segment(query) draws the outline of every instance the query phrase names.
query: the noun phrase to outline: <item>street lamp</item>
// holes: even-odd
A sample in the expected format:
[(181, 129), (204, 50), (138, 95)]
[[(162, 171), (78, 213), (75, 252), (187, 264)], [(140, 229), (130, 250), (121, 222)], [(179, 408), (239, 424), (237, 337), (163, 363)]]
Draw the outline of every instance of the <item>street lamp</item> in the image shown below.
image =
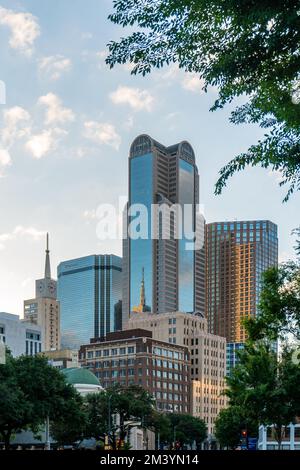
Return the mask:
[(177, 425), (174, 425), (174, 432), (173, 436), (174, 442), (174, 450), (176, 446), (176, 431)]
[(112, 395), (108, 395), (108, 444), (110, 447), (111, 435), (111, 403)]

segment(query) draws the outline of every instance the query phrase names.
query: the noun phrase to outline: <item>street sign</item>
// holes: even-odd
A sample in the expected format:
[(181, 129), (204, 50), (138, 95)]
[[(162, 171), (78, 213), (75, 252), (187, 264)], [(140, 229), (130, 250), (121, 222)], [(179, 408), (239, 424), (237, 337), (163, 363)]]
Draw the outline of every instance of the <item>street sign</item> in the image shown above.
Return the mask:
[(257, 450), (257, 440), (258, 440), (257, 438), (253, 438), (249, 437), (248, 440), (248, 450), (252, 450), (253, 451)]

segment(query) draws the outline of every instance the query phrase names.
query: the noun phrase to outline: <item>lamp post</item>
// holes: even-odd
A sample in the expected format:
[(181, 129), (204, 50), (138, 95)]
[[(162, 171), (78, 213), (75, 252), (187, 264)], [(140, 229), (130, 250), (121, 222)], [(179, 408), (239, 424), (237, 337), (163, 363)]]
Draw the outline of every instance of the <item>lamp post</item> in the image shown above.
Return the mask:
[(176, 431), (177, 425), (174, 425), (174, 432), (173, 436), (174, 442), (174, 450), (176, 446)]
[(50, 437), (50, 428), (49, 419), (49, 415), (47, 415), (46, 420), (46, 435), (45, 450), (51, 450)]
[(111, 403), (112, 395), (108, 395), (108, 444), (110, 447), (111, 435)]

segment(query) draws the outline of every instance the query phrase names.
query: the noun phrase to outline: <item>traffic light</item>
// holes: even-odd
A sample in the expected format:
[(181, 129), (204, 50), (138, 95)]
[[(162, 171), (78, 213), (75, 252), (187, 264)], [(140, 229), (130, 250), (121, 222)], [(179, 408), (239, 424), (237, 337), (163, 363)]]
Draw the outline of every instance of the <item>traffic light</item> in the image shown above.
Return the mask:
[(241, 440), (240, 438), (241, 444), (241, 449), (244, 450), (248, 449), (248, 442), (247, 435), (247, 431), (246, 429), (242, 429), (241, 432)]

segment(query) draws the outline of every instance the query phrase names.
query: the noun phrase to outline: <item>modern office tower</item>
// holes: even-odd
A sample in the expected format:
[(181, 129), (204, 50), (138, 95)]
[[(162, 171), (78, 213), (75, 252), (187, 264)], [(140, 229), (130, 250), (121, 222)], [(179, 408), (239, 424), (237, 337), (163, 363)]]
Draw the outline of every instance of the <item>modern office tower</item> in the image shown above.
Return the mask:
[(180, 312), (173, 312), (161, 314), (137, 313), (133, 312), (126, 326), (128, 329), (139, 328), (151, 331), (154, 339), (187, 347), (189, 351), (191, 359), (190, 373), (191, 381), (191, 411), (194, 416), (202, 418), (207, 424), (209, 434), (213, 436), (214, 430), (214, 424), (215, 420), (222, 408), (226, 407), (226, 399), (222, 393), (225, 387), (226, 365), (226, 339), (209, 333), (207, 329), (207, 320), (202, 314), (191, 314)]
[(246, 338), (246, 333), (242, 323), (243, 319), (257, 314), (261, 289), (262, 273), (271, 266), (276, 266), (278, 262), (278, 249), (277, 226), (272, 222), (265, 220), (259, 221), (240, 221), (211, 223), (206, 225), (206, 312), (210, 332), (227, 338), (227, 368), (229, 372), (236, 362), (236, 351), (242, 348)]
[[(203, 281), (204, 252), (203, 245), (195, 244), (196, 234), (203, 232), (204, 219), (196, 212), (199, 201), (199, 178), (193, 149), (187, 141), (166, 147), (146, 135), (140, 135), (132, 142), (129, 158), (129, 200), (124, 219), (125, 230), (129, 236), (125, 238), (123, 245), (124, 279), (124, 288), (123, 317), (126, 322), (131, 311), (149, 311), (156, 313), (179, 310), (189, 312), (200, 311), (204, 312), (204, 299), (205, 291)], [(144, 297), (141, 299), (142, 288)]]
[(61, 306), (61, 316), (62, 348), (76, 349), (82, 344), (86, 344), (93, 337), (99, 337), (122, 328), (122, 259), (114, 255), (93, 255), (62, 262), (58, 267), (58, 296)]
[(103, 338), (93, 338), (90, 344), (82, 345), (79, 352), (79, 359), (82, 366), (90, 369), (99, 379), (101, 384), (105, 389), (119, 383), (121, 386), (138, 385), (149, 391), (156, 400), (156, 406), (159, 411), (182, 413), (190, 413), (190, 361), (188, 349), (183, 346), (175, 345), (154, 339), (151, 332), (143, 329), (132, 329), (108, 334)]
[(24, 300), (24, 318), (29, 321), (38, 325), (41, 326), (43, 339), (43, 350), (54, 350), (60, 348), (60, 305), (57, 299), (57, 281), (51, 278), (50, 260), (49, 241), (49, 237), (47, 233), (45, 269), (44, 278), (36, 280), (35, 289), (35, 299)]
[(9, 349), (14, 357), (17, 357), (23, 355), (28, 355), (32, 356), (42, 351), (42, 334), (41, 327), (35, 324), (20, 319), (18, 315), (0, 312), (0, 342), (5, 344)]

